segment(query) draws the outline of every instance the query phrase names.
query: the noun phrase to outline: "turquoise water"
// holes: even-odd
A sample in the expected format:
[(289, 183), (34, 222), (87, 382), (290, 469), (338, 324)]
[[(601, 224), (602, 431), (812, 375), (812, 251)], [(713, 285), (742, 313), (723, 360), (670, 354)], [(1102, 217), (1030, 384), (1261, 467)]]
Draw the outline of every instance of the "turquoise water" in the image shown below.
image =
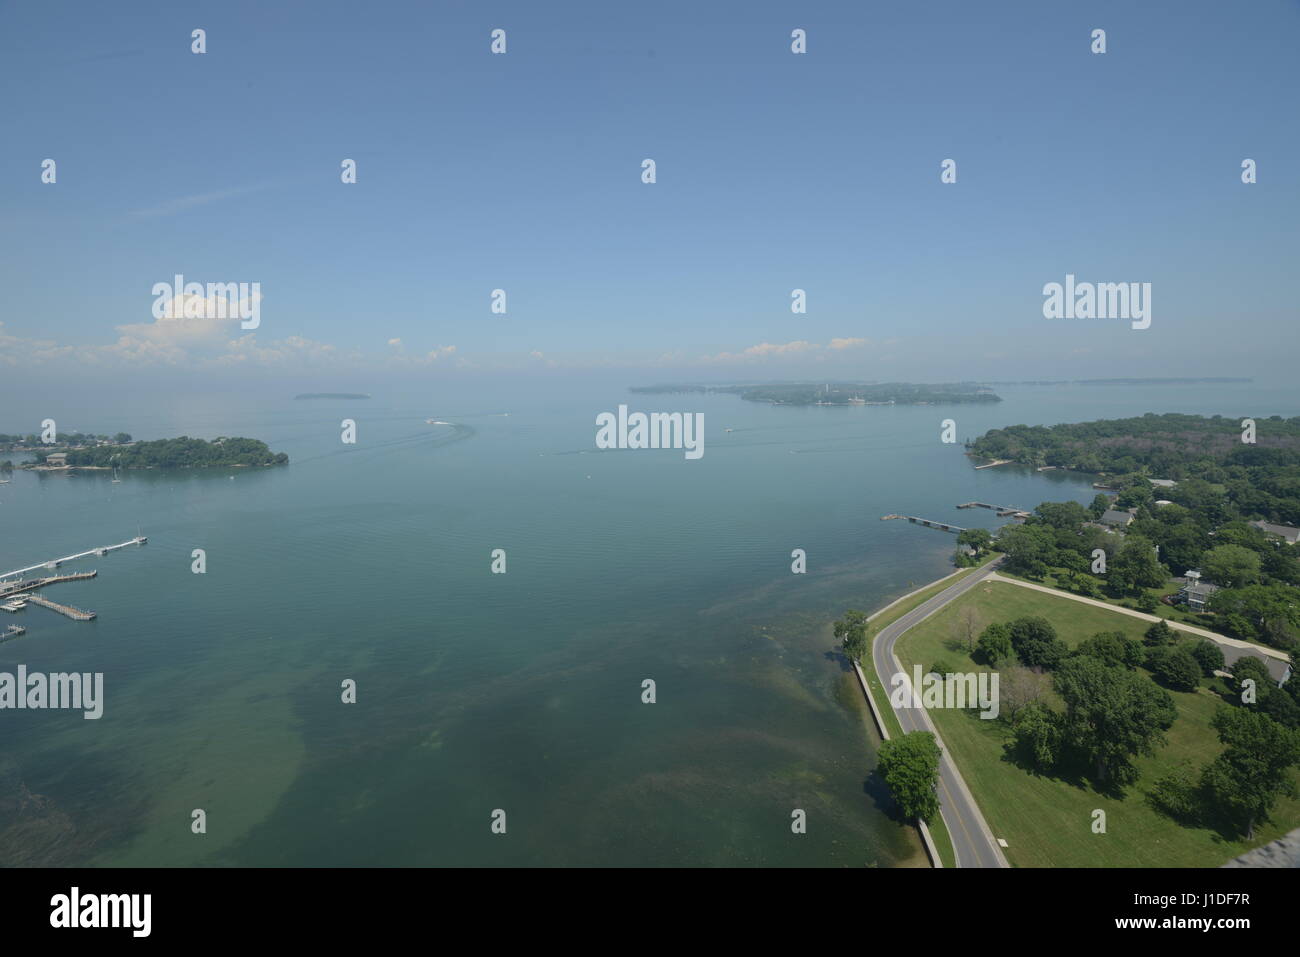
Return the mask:
[[(1044, 500), (1093, 497), (1087, 477), (1011, 467), (974, 471), (958, 446), (940, 444), (940, 419), (956, 418), (961, 439), (1010, 423), (1072, 421), (1153, 411), (1300, 414), (1297, 396), (1253, 386), (999, 388), (1005, 402), (991, 407), (783, 408), (746, 403), (732, 396), (633, 396), (615, 387), (574, 381), (562, 393), (463, 387), (349, 400), (294, 401), (288, 394), (102, 398), (93, 410), (16, 404), (0, 431), (28, 429), (52, 415), (63, 430), (260, 437), (292, 459), (287, 469), (193, 473), (63, 474), (18, 473), (0, 491), (0, 571), (146, 534), (150, 543), (65, 567), (99, 570), (98, 579), (52, 587), (49, 598), (98, 612), (97, 621), (79, 624), (33, 606), (18, 616), (29, 635), (0, 646), (0, 670), (104, 672), (104, 718), (87, 722), (76, 712), (0, 712), (0, 864), (190, 865), (892, 865), (920, 863), (918, 844), (873, 777), (875, 741), (856, 682), (831, 652), (830, 621), (847, 607), (871, 608), (950, 571), (951, 535), (879, 518), (893, 512), (993, 527), (993, 513), (952, 507), (970, 499), (1031, 507)], [(679, 451), (596, 451), (594, 417), (624, 402), (640, 410), (705, 413), (705, 457), (688, 462)], [(341, 444), (339, 421), (357, 419), (358, 445)], [(808, 574), (790, 574), (791, 549), (807, 550)], [(808, 811), (808, 834), (791, 834), (791, 809)], [(490, 574), (492, 549), (506, 549), (508, 573)], [(192, 549), (206, 549), (208, 573), (191, 574)], [(357, 681), (357, 704), (340, 703), (340, 682)], [(207, 834), (190, 833), (192, 809), (205, 809)], [(493, 810), (507, 811), (507, 834), (490, 833)], [(657, 704), (640, 703), (644, 678), (657, 682)]]

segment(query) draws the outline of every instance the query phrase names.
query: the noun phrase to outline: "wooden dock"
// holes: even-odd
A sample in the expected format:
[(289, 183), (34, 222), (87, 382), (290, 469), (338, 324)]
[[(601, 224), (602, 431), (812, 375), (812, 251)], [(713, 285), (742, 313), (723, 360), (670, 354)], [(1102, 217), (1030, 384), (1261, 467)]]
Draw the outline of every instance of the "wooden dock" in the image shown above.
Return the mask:
[(959, 533), (966, 530), (965, 528), (947, 523), (930, 520), (913, 516), (894, 514), (890, 514), (881, 517), (881, 520), (904, 519), (913, 524), (918, 524), (954, 533)]
[(35, 579), (0, 583), (0, 600), (48, 585), (70, 581), (83, 580), (97, 577), (97, 569), (86, 572), (74, 573)]
[(1017, 507), (1003, 506), (981, 502), (968, 502), (956, 505), (957, 509), (966, 509), (978, 507), (993, 510), (1000, 517), (1012, 516), (1018, 518), (1028, 518), (1032, 512)]
[(36, 594), (30, 594), (26, 596), (26, 600), (64, 615), (75, 620), (88, 621), (97, 618), (96, 613), (85, 611), (69, 606), (57, 603)]

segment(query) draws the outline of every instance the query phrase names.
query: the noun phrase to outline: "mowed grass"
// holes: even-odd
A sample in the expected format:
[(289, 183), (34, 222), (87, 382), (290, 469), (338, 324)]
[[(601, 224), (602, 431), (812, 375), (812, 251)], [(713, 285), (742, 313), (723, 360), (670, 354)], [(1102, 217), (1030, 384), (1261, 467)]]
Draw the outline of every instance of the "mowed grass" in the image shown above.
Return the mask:
[[(1275, 805), (1271, 823), (1256, 826), (1255, 839), (1249, 843), (1207, 828), (1185, 828), (1151, 808), (1145, 797), (1155, 780), (1185, 760), (1198, 772), (1223, 748), (1209, 722), (1220, 700), (1203, 680), (1201, 689), (1192, 693), (1171, 692), (1179, 713), (1157, 754), (1134, 761), (1142, 776), (1119, 799), (1096, 792), (1089, 781), (1034, 775), (1005, 759), (1003, 745), (1010, 733), (1002, 720), (982, 720), (973, 713), (937, 708), (929, 713), (996, 837), (1007, 839), (1006, 857), (1014, 866), (1093, 867), (1158, 866), (1187, 867), (1217, 866), (1300, 825), (1300, 800), (1283, 798)], [(988, 671), (987, 667), (974, 662), (958, 637), (959, 615), (965, 606), (976, 609), (978, 631), (991, 623), (1031, 615), (1046, 617), (1071, 648), (1098, 631), (1120, 631), (1139, 640), (1149, 623), (1086, 604), (1005, 583), (986, 581), (903, 635), (896, 648), (906, 669), (918, 663), (926, 667), (943, 658), (959, 671)], [(1106, 834), (1092, 833), (1094, 809), (1106, 813)]]
[[(1172, 581), (1158, 588), (1149, 588), (1142, 590), (1158, 602), (1156, 608), (1144, 614), (1151, 614), (1174, 622), (1187, 624), (1220, 634), (1214, 615), (1193, 613), (1180, 605), (1168, 605), (1159, 600), (1163, 597), (1176, 594), (1179, 586)], [(1001, 570), (1001, 575), (1069, 592), (1066, 582), (1067, 577), (1061, 569), (1050, 569), (1042, 579), (1034, 579), (1027, 576)], [(1116, 598), (1104, 592), (1090, 598), (1134, 611), (1142, 611), (1133, 597)]]

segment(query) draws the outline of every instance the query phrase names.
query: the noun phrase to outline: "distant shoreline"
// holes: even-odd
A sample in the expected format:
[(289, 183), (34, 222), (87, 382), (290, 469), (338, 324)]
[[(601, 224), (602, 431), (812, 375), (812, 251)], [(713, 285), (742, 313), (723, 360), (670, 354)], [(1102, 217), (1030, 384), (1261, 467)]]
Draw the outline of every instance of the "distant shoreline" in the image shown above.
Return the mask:
[(358, 393), (305, 393), (294, 396), (294, 400), (329, 399), (369, 399), (373, 397), (370, 394)]

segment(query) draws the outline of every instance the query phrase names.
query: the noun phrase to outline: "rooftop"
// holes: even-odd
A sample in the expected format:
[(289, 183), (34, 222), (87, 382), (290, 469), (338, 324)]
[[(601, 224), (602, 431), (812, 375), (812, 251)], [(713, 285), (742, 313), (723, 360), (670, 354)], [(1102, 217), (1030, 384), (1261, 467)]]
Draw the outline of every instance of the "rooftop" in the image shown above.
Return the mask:
[(1282, 538), (1290, 544), (1296, 544), (1300, 539), (1300, 528), (1259, 521), (1253, 521), (1252, 525), (1268, 534)]

